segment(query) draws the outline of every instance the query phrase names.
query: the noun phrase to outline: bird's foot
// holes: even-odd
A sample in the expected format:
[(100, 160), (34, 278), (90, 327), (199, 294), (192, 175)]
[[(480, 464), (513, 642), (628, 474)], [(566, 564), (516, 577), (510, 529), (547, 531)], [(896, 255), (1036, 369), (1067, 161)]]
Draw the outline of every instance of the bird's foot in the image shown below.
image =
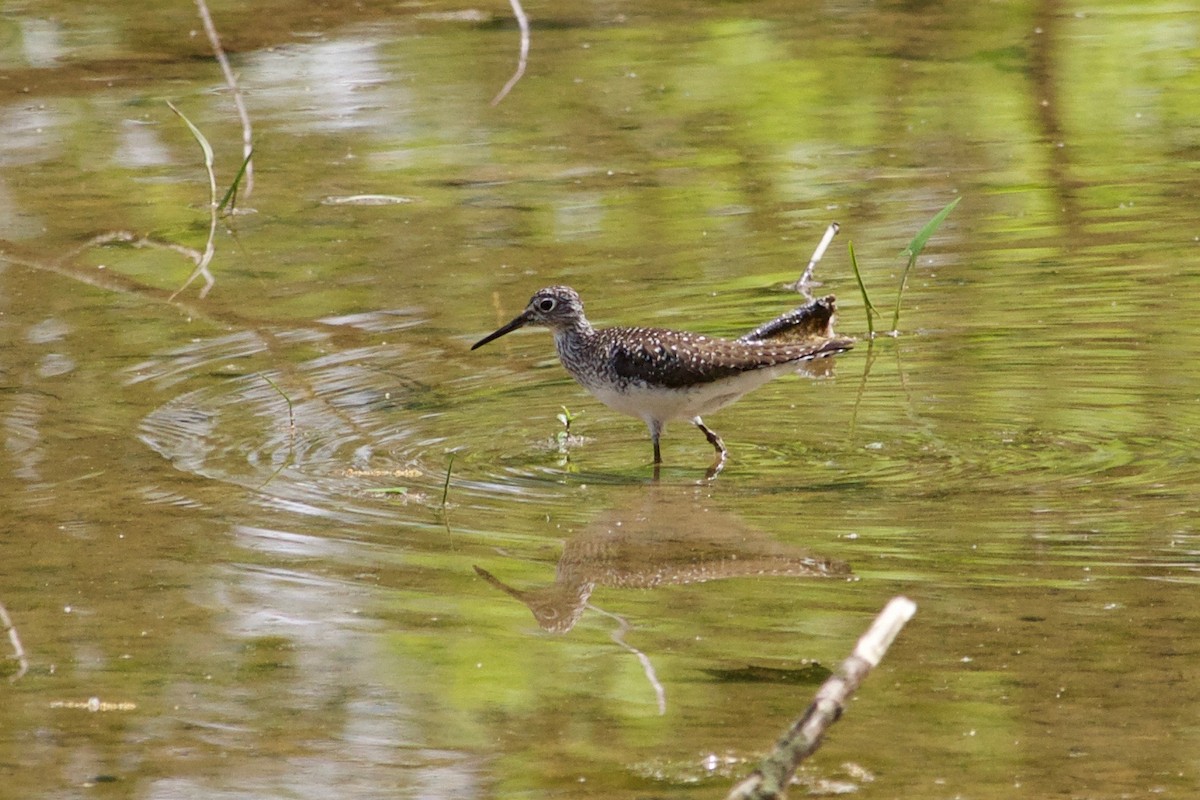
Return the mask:
[(710, 466), (706, 473), (706, 480), (711, 480), (723, 470), (727, 456), (727, 450), (720, 436), (706, 426), (703, 422), (700, 417), (695, 417), (692, 421), (695, 426), (704, 434), (708, 442), (713, 446), (716, 451), (717, 455), (716, 461)]
[(719, 475), (725, 466), (726, 460), (726, 453), (722, 450), (712, 465), (706, 470), (705, 477), (705, 481), (711, 481)]

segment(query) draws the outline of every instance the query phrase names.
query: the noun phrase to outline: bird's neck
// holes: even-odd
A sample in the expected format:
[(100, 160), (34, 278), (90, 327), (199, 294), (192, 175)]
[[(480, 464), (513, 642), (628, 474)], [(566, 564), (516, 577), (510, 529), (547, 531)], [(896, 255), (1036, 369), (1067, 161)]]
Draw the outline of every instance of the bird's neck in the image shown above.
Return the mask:
[(586, 362), (589, 351), (596, 335), (596, 331), (585, 317), (580, 316), (568, 323), (554, 329), (553, 333), (557, 352), (562, 363), (567, 370), (578, 377), (578, 371)]

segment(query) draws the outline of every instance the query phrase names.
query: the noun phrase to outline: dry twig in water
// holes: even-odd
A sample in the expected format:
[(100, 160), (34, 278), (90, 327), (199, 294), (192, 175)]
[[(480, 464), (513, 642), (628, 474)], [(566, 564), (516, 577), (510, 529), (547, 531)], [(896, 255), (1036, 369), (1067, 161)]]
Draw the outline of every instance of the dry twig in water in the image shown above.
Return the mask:
[(830, 243), (841, 228), (836, 221), (830, 224), (814, 252), (803, 274), (792, 286), (795, 290), (804, 294), (807, 299), (813, 300), (808, 288), (815, 286), (821, 286), (819, 282), (814, 282), (814, 273), (816, 266), (822, 258)]
[(10, 682), (14, 682), (22, 677), (28, 671), (29, 663), (15, 627), (3, 603), (0, 603), (0, 622), (7, 633), (14, 652), (14, 657), (18, 663), (18, 671), (10, 677)]
[(509, 80), (491, 102), (493, 107), (499, 104), (519, 81), (525, 72), (530, 44), (530, 32), (528, 19), (519, 0), (509, 0), (520, 29), (520, 51), (518, 65), (516, 70)]
[(819, 689), (811, 705), (778, 742), (774, 749), (753, 774), (735, 787), (725, 800), (780, 800), (785, 797), (787, 787), (801, 761), (816, 751), (826, 730), (839, 719), (849, 699), (869, 673), (881, 660), (899, 632), (916, 611), (916, 604), (907, 598), (899, 596), (892, 599), (874, 621), (870, 628), (859, 640), (853, 652), (842, 664), (838, 673), (830, 677)]
[(665, 689), (657, 677), (656, 671), (648, 656), (640, 650), (627, 643), (624, 638), (625, 634), (633, 628), (623, 616), (602, 609), (589, 603), (586, 607), (613, 619), (618, 623), (618, 628), (609, 635), (612, 641), (636, 656), (648, 681), (655, 693), (659, 716), (666, 715), (666, 702)]
[(244, 99), (228, 59), (225, 53), (205, 0), (196, 0), (197, 7), (208, 38), (228, 85), (232, 92), (235, 104), (242, 127), (243, 141), (243, 158), (245, 162), (245, 189), (243, 195), (246, 200), (251, 196), (254, 184), (253, 164), (252, 160), (253, 142), (251, 123)]

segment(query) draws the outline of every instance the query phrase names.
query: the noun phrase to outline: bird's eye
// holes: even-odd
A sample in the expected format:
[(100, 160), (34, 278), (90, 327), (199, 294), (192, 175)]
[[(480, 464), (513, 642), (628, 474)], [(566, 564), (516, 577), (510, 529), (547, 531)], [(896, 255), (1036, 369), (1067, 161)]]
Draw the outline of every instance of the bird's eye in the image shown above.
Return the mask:
[(544, 298), (539, 301), (537, 305), (538, 309), (543, 312), (549, 312), (553, 310), (556, 304), (555, 300), (551, 298)]

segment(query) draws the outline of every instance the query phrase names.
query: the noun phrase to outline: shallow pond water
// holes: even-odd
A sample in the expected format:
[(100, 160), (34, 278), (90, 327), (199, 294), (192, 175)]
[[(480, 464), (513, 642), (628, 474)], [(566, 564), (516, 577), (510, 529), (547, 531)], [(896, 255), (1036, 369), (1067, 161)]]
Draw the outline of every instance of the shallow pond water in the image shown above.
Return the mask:
[[(241, 127), (192, 5), (9, 3), (2, 14), (0, 132), (0, 596), (28, 665), (0, 638), (0, 774), (14, 797), (720, 797), (756, 763), (893, 594), (914, 598), (920, 610), (801, 775), (794, 795), (851, 792), (863, 797), (1193, 797), (1200, 788), (1200, 372), (1199, 81), (1196, 8), (1170, 3), (797, 4), (528, 5), (534, 29), (528, 72), (499, 106), (488, 105), (516, 65), (518, 35), (506, 9), (429, 4), (213, 5), (255, 128), (255, 189), (216, 229), (212, 290), (183, 286), (209, 229), (202, 151), (164, 102), (173, 101), (212, 141), (221, 189), (238, 171)], [(559, 367), (546, 331), (518, 332), (473, 353), (469, 345), (519, 312), (535, 288), (563, 282), (579, 289), (596, 324), (650, 324), (735, 336), (800, 303), (788, 288), (832, 220), (843, 228), (817, 271), (856, 347), (813, 377), (783, 377), (708, 419), (731, 449), (725, 472), (705, 481), (712, 448), (687, 424), (668, 429), (656, 482), (645, 427), (590, 399)], [(845, 245), (851, 241), (886, 332), (909, 240), (936, 212), (961, 197), (910, 273), (895, 334), (872, 337)], [(568, 447), (560, 444), (562, 407), (574, 415)]]

